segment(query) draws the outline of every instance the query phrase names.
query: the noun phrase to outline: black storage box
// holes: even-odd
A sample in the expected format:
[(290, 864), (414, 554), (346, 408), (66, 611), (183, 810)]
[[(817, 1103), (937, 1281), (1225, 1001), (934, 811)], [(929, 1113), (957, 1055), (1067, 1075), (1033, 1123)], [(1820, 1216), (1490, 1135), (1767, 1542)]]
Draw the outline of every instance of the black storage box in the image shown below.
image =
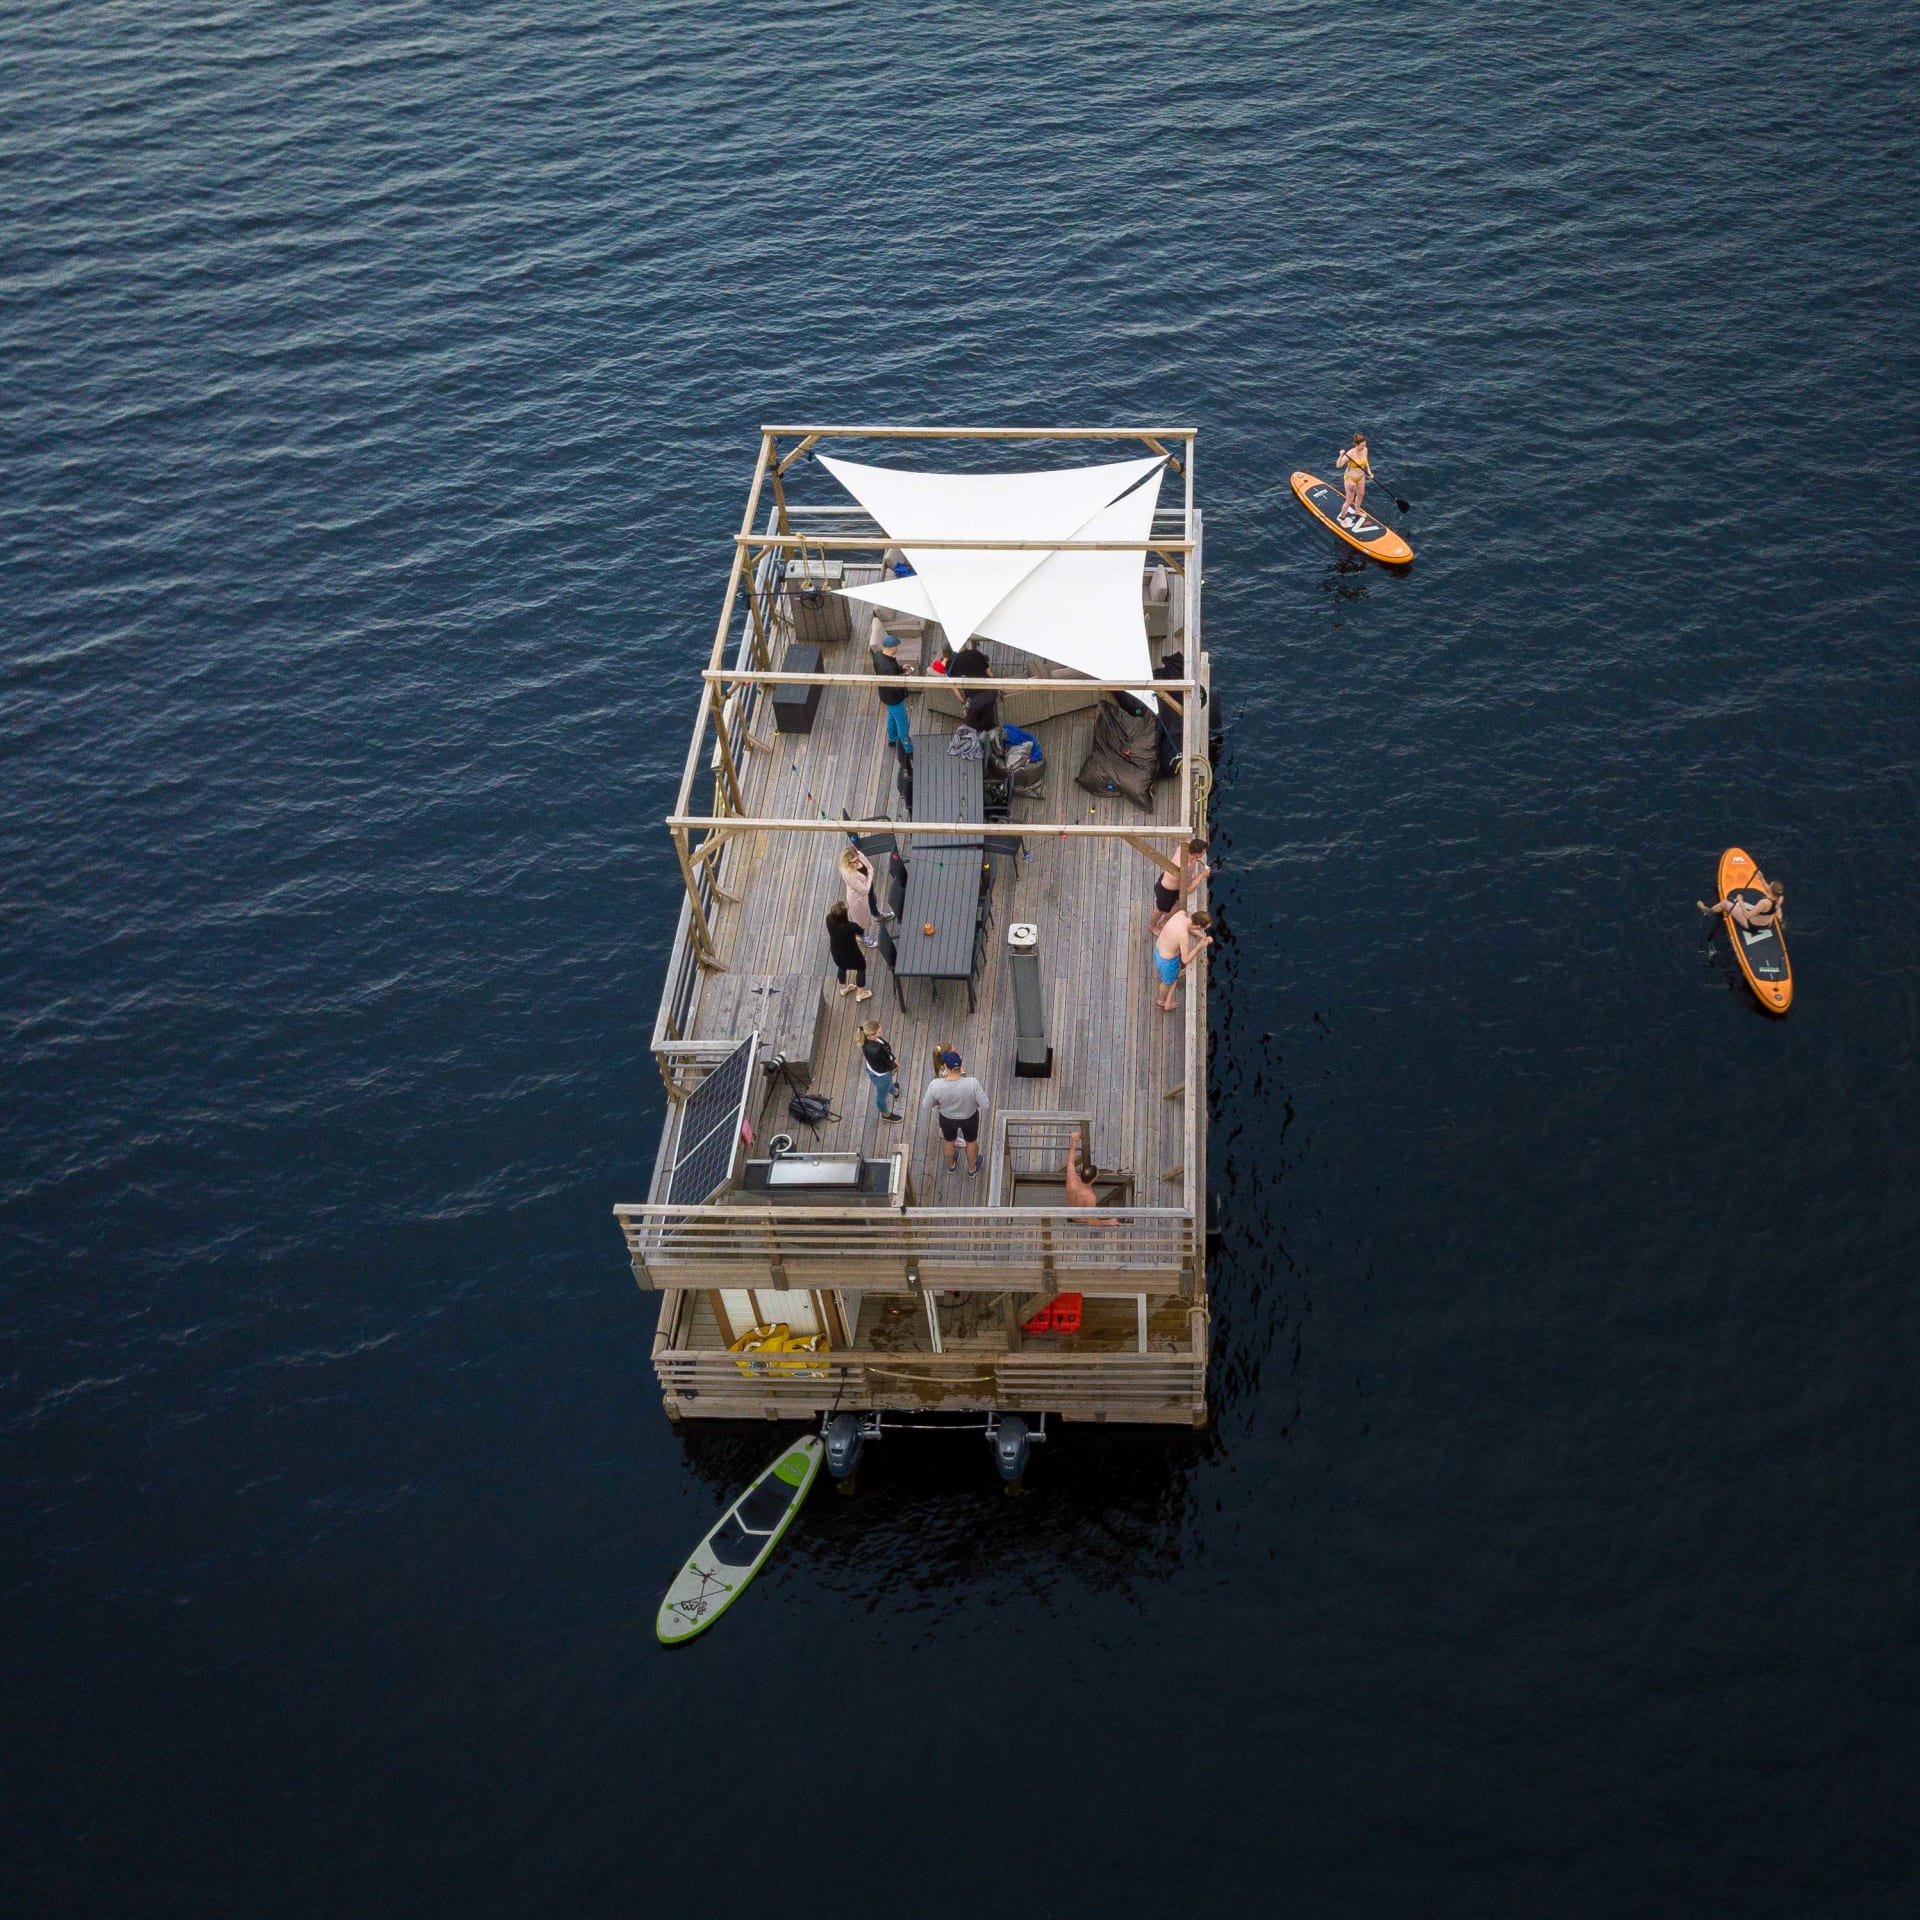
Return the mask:
[[(802, 734), (811, 733), (823, 688), (819, 684), (805, 685), (778, 685), (771, 691), (776, 730), (783, 733)], [(787, 650), (780, 670), (788, 672), (821, 672), (821, 652), (818, 646), (792, 643)]]

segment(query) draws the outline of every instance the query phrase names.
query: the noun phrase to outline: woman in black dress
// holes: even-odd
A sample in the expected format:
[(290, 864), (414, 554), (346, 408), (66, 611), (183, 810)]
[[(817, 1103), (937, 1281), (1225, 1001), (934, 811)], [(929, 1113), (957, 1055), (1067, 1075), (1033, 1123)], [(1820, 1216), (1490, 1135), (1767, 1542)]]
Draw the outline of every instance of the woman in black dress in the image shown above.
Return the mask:
[(853, 923), (844, 898), (835, 900), (827, 911), (826, 924), (831, 953), (840, 978), (839, 991), (843, 996), (851, 992), (858, 1002), (872, 997), (865, 983), (866, 968), (865, 953), (859, 928)]

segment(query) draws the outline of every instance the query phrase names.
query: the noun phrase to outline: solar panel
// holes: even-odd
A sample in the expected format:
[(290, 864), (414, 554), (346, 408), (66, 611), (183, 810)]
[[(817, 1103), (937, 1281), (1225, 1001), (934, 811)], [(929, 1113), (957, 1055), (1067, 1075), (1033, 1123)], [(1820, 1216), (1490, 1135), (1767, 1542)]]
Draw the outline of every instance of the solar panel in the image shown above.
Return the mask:
[(704, 1205), (732, 1176), (753, 1079), (759, 1039), (757, 1030), (713, 1069), (689, 1097), (683, 1106), (678, 1147), (666, 1193), (667, 1205)]

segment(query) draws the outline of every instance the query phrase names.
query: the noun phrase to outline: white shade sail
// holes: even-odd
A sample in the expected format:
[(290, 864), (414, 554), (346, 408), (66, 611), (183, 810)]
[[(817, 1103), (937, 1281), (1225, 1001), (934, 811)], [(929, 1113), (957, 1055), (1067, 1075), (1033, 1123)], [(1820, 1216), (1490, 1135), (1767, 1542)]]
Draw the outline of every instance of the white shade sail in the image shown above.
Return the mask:
[[(1049, 556), (987, 615), (976, 632), (1100, 679), (1122, 679), (1138, 674), (1144, 692), (1150, 696), (1152, 664), (1143, 611), (1143, 551), (1057, 553)], [(1096, 514), (1072, 537), (1089, 541), (1147, 541), (1161, 485), (1157, 476)]]
[(823, 463), (901, 548), (916, 574), (843, 590), (846, 597), (937, 620), (955, 646), (977, 633), (1101, 678), (1151, 677), (1141, 600), (1144, 551), (1089, 553), (915, 547), (913, 539), (1060, 540), (1139, 540), (1144, 548), (1158, 499), (1160, 458), (1005, 475), (933, 474), (864, 466), (821, 456)]
[(924, 582), (917, 574), (903, 577), (886, 577), (875, 583), (838, 589), (845, 598), (859, 601), (930, 621), (937, 621), (938, 617)]

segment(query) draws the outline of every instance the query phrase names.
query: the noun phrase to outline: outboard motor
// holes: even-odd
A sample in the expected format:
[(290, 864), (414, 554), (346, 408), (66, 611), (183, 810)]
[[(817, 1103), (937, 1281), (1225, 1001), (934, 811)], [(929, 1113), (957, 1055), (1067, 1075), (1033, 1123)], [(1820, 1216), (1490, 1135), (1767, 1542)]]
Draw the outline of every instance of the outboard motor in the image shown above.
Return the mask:
[(834, 1416), (828, 1424), (825, 1445), (825, 1460), (831, 1479), (845, 1482), (857, 1469), (864, 1446), (865, 1437), (860, 1419), (851, 1412), (843, 1412)]
[(1001, 1479), (1011, 1488), (1022, 1479), (1030, 1461), (1031, 1443), (1027, 1423), (1021, 1415), (1009, 1414), (998, 1417), (989, 1436), (996, 1469)]

